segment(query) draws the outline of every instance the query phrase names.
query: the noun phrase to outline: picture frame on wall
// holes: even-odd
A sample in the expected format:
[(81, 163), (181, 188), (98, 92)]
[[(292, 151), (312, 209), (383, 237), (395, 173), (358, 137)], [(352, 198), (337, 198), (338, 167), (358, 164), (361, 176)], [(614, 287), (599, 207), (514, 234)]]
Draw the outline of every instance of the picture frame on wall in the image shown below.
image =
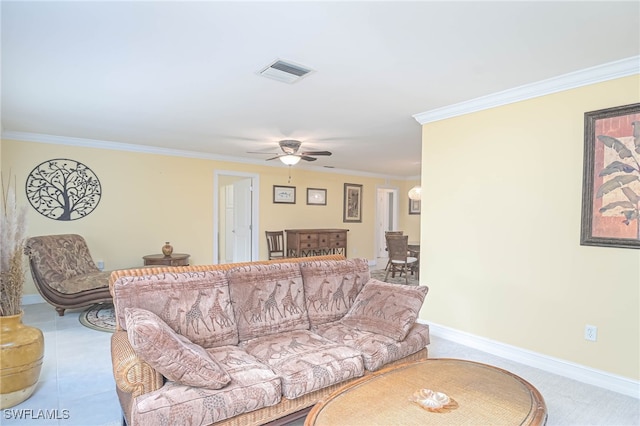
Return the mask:
[(409, 204), (408, 213), (411, 215), (419, 215), (421, 212), (421, 200), (417, 200), (409, 199)]
[(273, 185), (273, 203), (290, 204), (296, 204), (296, 187), (292, 186)]
[(307, 188), (307, 205), (327, 205), (326, 198), (327, 190), (319, 188)]
[(593, 111), (585, 113), (583, 180), (581, 227), (580, 245), (640, 249), (640, 103)]
[(344, 183), (344, 190), (343, 217), (343, 222), (362, 222), (362, 195), (363, 185), (359, 184)]

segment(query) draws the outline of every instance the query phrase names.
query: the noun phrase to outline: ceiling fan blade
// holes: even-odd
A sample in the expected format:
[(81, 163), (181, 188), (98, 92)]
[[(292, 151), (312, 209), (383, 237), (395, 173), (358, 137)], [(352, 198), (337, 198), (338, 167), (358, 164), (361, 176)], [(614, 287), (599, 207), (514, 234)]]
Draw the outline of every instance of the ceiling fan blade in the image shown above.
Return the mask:
[(279, 155), (278, 153), (270, 152), (266, 152), (252, 151), (248, 151), (245, 153), (256, 154), (274, 155)]
[(301, 155), (301, 159), (307, 161), (315, 161), (318, 159), (316, 158), (303, 155)]
[(282, 156), (280, 155), (276, 155), (275, 157), (269, 158), (264, 161), (268, 161), (280, 158)]
[(323, 156), (331, 156), (332, 154), (331, 152), (327, 151), (307, 151), (305, 152), (304, 152), (300, 155), (304, 155)]

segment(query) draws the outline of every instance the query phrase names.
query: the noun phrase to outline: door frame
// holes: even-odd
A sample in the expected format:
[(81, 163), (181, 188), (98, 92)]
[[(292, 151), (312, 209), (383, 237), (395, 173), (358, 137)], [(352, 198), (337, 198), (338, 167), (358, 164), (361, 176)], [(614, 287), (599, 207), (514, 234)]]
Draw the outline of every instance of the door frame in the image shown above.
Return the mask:
[(213, 264), (218, 264), (219, 254), (219, 205), (220, 197), (219, 184), (220, 176), (227, 176), (251, 178), (251, 201), (252, 205), (251, 210), (251, 261), (259, 260), (259, 237), (258, 233), (259, 229), (259, 174), (222, 170), (215, 170), (213, 181)]
[(392, 230), (397, 230), (399, 223), (399, 196), (400, 192), (398, 187), (386, 185), (376, 185), (376, 209), (375, 236), (375, 259), (377, 260), (379, 256), (378, 255), (384, 247), (381, 242), (384, 240), (384, 230), (381, 222), (384, 216), (383, 212), (389, 209), (388, 197), (381, 197), (382, 194), (386, 194), (390, 192), (394, 193), (394, 199), (392, 209), (393, 209)]

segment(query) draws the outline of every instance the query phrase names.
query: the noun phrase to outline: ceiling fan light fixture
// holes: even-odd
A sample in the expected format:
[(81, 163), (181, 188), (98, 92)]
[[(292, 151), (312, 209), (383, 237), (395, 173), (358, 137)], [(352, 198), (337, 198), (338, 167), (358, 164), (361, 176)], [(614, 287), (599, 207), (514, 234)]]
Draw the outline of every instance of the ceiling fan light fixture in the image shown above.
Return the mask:
[(301, 157), (296, 155), (286, 155), (278, 157), (283, 164), (291, 166), (296, 164), (300, 161)]

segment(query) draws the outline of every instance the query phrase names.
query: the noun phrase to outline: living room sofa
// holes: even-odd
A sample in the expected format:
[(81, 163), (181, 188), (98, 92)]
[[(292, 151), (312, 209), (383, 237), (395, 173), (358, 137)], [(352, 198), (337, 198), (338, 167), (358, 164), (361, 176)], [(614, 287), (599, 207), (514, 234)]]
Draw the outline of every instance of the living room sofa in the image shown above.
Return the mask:
[(112, 359), (116, 390), (128, 425), (190, 424), (195, 425), (260, 425), (286, 417), (291, 420), (344, 384), (386, 366), (428, 358), (429, 326), (415, 322), (428, 287), (390, 284), (371, 279), (366, 259), (345, 259), (341, 256), (331, 255), (234, 264), (147, 268), (114, 271), (110, 278), (110, 290), (113, 297), (117, 326), (112, 338)]

